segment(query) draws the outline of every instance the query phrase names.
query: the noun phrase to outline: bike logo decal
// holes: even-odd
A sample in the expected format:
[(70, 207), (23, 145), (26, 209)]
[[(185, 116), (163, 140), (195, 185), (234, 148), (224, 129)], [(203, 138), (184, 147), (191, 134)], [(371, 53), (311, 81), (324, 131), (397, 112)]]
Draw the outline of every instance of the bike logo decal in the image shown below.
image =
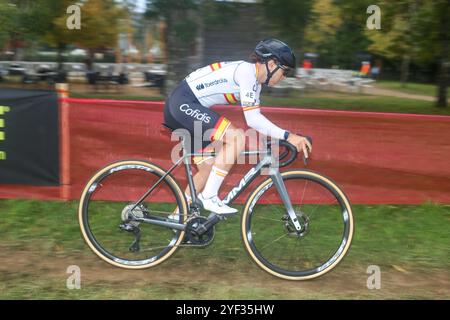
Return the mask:
[(347, 210), (344, 210), (343, 215), (344, 222), (347, 223), (349, 219), (349, 216)]
[(273, 183), (274, 182), (270, 182), (270, 183), (259, 191), (253, 200), (249, 208), (249, 211), (252, 212), (253, 210), (253, 208), (256, 203), (264, 192), (271, 187), (272, 187)]
[(97, 183), (95, 183), (89, 188), (88, 192), (91, 193), (92, 193), (96, 190), (97, 186)]
[(156, 260), (157, 258), (158, 257), (153, 257), (151, 258), (146, 260), (140, 261), (135, 261), (125, 260), (118, 258), (114, 258), (113, 260), (118, 263), (128, 265), (138, 266), (139, 265), (144, 265), (152, 262)]
[(126, 169), (137, 169), (144, 170), (150, 172), (154, 172), (154, 170), (145, 166), (139, 165), (123, 165), (115, 168), (112, 168), (109, 173), (112, 174), (112, 173)]
[(223, 203), (228, 204), (231, 200), (231, 199), (235, 197), (237, 193), (241, 191), (246, 185), (251, 178), (257, 173), (257, 170), (254, 168), (252, 168), (241, 180), (238, 186), (234, 187), (227, 195), (225, 200), (223, 200)]
[(326, 263), (318, 268), (317, 267), (317, 272), (321, 272), (323, 270), (327, 268), (333, 263), (335, 262), (337, 258), (341, 255), (347, 242), (347, 239), (345, 238), (344, 237), (343, 241), (338, 249), (331, 259)]

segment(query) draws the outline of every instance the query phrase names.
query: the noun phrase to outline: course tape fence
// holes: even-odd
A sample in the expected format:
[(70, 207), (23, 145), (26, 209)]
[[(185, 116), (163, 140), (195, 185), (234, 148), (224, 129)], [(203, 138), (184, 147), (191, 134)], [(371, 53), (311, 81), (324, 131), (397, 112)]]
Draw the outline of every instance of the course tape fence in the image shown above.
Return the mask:
[[(293, 108), (263, 107), (262, 112), (277, 125), (288, 130), (313, 137), (314, 144), (310, 162), (307, 169), (319, 172), (331, 178), (342, 188), (353, 204), (419, 204), (429, 201), (440, 203), (450, 203), (450, 117), (443, 116), (316, 110)], [(70, 144), (70, 178), (68, 199), (79, 199), (84, 186), (91, 176), (102, 167), (114, 161), (125, 159), (140, 159), (153, 162), (168, 170), (172, 164), (170, 154), (177, 141), (171, 141), (169, 132), (162, 127), (164, 102), (102, 100), (69, 98), (59, 102), (68, 104)], [(61, 199), (60, 187), (40, 187), (13, 185), (0, 185), (0, 198), (20, 198)], [(252, 165), (244, 164), (234, 166), (221, 189), (222, 196), (235, 186)], [(216, 106), (215, 110), (224, 115), (238, 127), (247, 128), (240, 106)], [(187, 183), (184, 170), (180, 167), (174, 174), (184, 189)], [(306, 167), (299, 159), (284, 170)], [(237, 203), (244, 203), (252, 186), (237, 198)]]

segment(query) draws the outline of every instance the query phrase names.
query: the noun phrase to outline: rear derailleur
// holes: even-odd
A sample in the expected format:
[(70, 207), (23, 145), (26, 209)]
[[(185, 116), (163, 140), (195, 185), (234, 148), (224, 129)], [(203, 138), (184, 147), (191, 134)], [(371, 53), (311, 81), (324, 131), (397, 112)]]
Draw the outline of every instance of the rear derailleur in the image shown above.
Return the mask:
[(134, 206), (134, 204), (128, 204), (123, 210), (121, 216), (123, 222), (119, 226), (120, 229), (134, 234), (135, 238), (129, 249), (132, 252), (136, 252), (140, 250), (140, 245), (141, 231), (139, 227), (140, 222), (134, 220), (134, 218), (142, 218), (147, 216), (149, 212), (147, 207), (143, 204), (138, 205), (131, 213), (131, 210)]

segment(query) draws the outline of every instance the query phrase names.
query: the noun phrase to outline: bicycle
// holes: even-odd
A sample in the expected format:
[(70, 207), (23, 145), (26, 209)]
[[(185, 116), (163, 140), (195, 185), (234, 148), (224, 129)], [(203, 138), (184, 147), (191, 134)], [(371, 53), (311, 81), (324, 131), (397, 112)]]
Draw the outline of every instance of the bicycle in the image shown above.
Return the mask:
[[(180, 246), (201, 247), (209, 245), (214, 239), (216, 223), (228, 218), (212, 213), (207, 217), (201, 214), (201, 208), (193, 182), (190, 158), (194, 156), (214, 156), (214, 153), (189, 153), (186, 135), (179, 135), (184, 155), (167, 171), (152, 163), (140, 160), (124, 160), (113, 163), (101, 169), (89, 180), (81, 196), (79, 207), (79, 222), (84, 239), (95, 254), (105, 261), (115, 266), (128, 269), (141, 269), (155, 266), (167, 260)], [(255, 187), (245, 203), (241, 219), (241, 234), (246, 251), (259, 267), (277, 277), (290, 280), (304, 280), (316, 278), (332, 270), (348, 252), (352, 239), (354, 227), (351, 205), (344, 193), (332, 180), (318, 173), (304, 169), (299, 169), (280, 172), (278, 168), (290, 165), (297, 157), (297, 149), (286, 141), (280, 141), (280, 146), (286, 149), (277, 157), (272, 155), (272, 142), (268, 143), (261, 151), (243, 151), (245, 155), (258, 154), (262, 159), (244, 175), (237, 186), (230, 191), (222, 202), (231, 204), (253, 180), (267, 167), (270, 176)], [(171, 173), (180, 163), (184, 164), (193, 202), (188, 204), (183, 191)], [(179, 216), (174, 220), (169, 218), (177, 209)], [(147, 243), (148, 247), (141, 248), (141, 243)], [(279, 166), (273, 166), (278, 158)], [(308, 160), (303, 158), (306, 166)]]

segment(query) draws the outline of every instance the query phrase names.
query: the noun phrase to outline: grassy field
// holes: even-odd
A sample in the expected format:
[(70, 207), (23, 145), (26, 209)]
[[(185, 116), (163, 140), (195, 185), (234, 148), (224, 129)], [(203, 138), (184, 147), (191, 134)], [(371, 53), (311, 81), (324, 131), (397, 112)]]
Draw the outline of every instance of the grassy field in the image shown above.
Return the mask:
[(408, 83), (404, 86), (398, 81), (381, 80), (376, 82), (374, 86), (379, 88), (393, 90), (411, 94), (418, 95), (432, 96), (436, 96), (437, 92), (437, 86), (433, 84), (412, 83)]
[[(267, 274), (255, 265), (244, 250), (240, 236), (239, 218), (232, 218), (218, 225), (214, 242), (204, 249), (181, 248), (167, 261), (154, 268), (141, 271), (129, 271), (113, 267), (102, 261), (91, 252), (81, 237), (77, 220), (77, 202), (48, 202), (28, 200), (0, 200), (1, 223), (0, 228), (0, 299), (111, 299), (305, 299), (309, 298), (320, 299), (372, 298), (377, 299), (450, 298), (450, 258), (448, 245), (450, 241), (450, 205), (425, 204), (418, 206), (354, 206), (356, 232), (349, 253), (342, 263), (330, 273), (316, 280), (300, 283), (281, 280)], [(368, 265), (378, 265), (382, 273), (382, 290), (368, 290), (366, 285)], [(65, 285), (69, 275), (66, 271), (69, 265), (79, 265), (82, 273), (81, 290), (68, 290)]]
[(450, 115), (450, 109), (436, 108), (432, 102), (395, 97), (358, 94), (352, 94), (332, 92), (308, 92), (304, 93), (294, 92), (288, 97), (275, 97), (267, 95), (263, 95), (261, 99), (264, 105), (281, 106), (299, 106), (303, 108), (342, 110), (372, 112), (388, 112), (403, 113), (426, 114)]

